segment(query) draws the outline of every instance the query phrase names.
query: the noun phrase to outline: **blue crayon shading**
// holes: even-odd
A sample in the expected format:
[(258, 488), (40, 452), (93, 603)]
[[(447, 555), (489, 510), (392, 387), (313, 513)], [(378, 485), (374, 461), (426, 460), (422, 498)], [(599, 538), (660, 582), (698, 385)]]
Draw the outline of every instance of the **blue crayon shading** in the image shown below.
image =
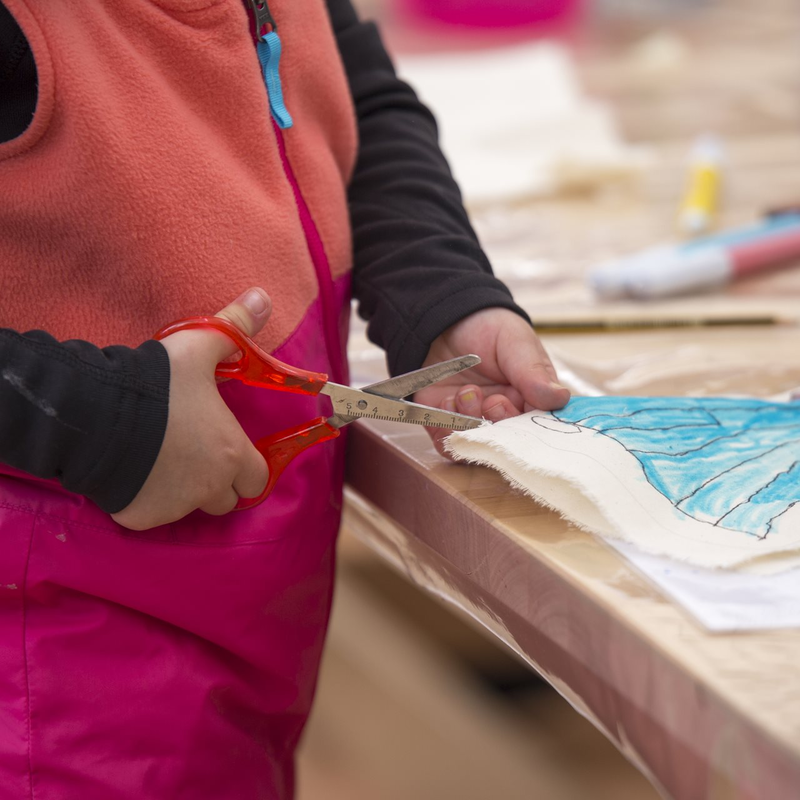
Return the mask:
[(800, 500), (800, 404), (771, 403), (757, 400), (714, 398), (661, 398), (603, 397), (599, 398), (575, 398), (564, 408), (552, 413), (557, 419), (575, 424), (616, 440), (638, 460), (649, 483), (683, 513), (722, 528), (741, 531), (762, 538), (773, 532), (774, 522)]

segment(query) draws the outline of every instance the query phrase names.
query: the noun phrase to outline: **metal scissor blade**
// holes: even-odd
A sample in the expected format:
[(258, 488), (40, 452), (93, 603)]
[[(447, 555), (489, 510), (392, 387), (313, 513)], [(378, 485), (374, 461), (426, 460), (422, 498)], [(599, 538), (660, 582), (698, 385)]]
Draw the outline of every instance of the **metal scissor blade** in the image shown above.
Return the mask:
[(388, 398), (329, 382), (323, 386), (321, 393), (330, 397), (335, 418), (347, 418), (348, 422), (358, 418), (367, 418), (424, 425), (430, 427), (437, 427), (455, 430), (466, 430), (485, 424), (482, 419), (472, 417), (407, 401)]
[(361, 391), (387, 398), (399, 400), (439, 381), (465, 370), (478, 365), (481, 361), (479, 356), (472, 354), (455, 358), (426, 367), (386, 380), (363, 387)]

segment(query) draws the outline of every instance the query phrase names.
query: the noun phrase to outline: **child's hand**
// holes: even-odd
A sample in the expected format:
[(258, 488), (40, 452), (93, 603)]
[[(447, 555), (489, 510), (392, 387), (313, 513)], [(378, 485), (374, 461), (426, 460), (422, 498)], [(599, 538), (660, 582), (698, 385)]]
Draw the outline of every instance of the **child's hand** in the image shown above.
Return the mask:
[[(566, 404), (570, 396), (569, 390), (557, 383), (556, 372), (536, 334), (526, 321), (516, 313), (502, 308), (488, 308), (470, 315), (448, 329), (433, 342), (423, 366), (470, 353), (478, 354), (483, 361), (477, 367), (417, 392), (414, 398), (416, 402), (490, 420), (495, 422), (531, 409), (553, 410)], [(450, 432), (440, 429), (428, 429), (437, 450), (443, 454), (442, 441)]]
[[(233, 342), (217, 330), (197, 330), (179, 331), (161, 341), (169, 355), (171, 373), (168, 421), (163, 442), (157, 459), (144, 485), (131, 503), (112, 517), (120, 525), (135, 530), (144, 530), (180, 519), (197, 508), (211, 514), (220, 515), (232, 510), (240, 497), (257, 497), (266, 485), (268, 471), (265, 460), (252, 444), (219, 394), (214, 376), (216, 364), (237, 352)], [(271, 300), (263, 289), (251, 289), (217, 314), (232, 322), (250, 337), (263, 327), (271, 313)]]

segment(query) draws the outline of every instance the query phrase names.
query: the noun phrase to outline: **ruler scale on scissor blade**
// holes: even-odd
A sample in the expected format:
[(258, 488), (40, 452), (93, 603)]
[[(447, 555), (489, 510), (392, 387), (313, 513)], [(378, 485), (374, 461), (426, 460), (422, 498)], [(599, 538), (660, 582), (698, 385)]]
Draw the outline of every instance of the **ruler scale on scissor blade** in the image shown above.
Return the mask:
[(401, 399), (413, 394), (418, 391), (453, 375), (478, 365), (482, 362), (479, 356), (471, 354), (454, 358), (367, 386), (361, 387), (361, 391), (393, 399)]
[(329, 396), (331, 400), (334, 414), (342, 417), (375, 419), (417, 424), (432, 427), (438, 427), (461, 431), (477, 427), (485, 423), (481, 419), (401, 400), (396, 400), (366, 393), (363, 391), (328, 382), (320, 392)]

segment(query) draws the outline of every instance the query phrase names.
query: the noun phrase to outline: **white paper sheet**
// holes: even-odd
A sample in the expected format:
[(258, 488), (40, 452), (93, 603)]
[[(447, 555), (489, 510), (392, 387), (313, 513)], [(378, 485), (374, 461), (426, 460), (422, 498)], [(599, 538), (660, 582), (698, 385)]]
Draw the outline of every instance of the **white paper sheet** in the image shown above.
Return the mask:
[(705, 628), (715, 633), (800, 627), (800, 567), (775, 574), (757, 575), (737, 570), (715, 570), (693, 567), (668, 559), (644, 553), (632, 545), (616, 541), (609, 543), (619, 551), (646, 577), (683, 608)]

